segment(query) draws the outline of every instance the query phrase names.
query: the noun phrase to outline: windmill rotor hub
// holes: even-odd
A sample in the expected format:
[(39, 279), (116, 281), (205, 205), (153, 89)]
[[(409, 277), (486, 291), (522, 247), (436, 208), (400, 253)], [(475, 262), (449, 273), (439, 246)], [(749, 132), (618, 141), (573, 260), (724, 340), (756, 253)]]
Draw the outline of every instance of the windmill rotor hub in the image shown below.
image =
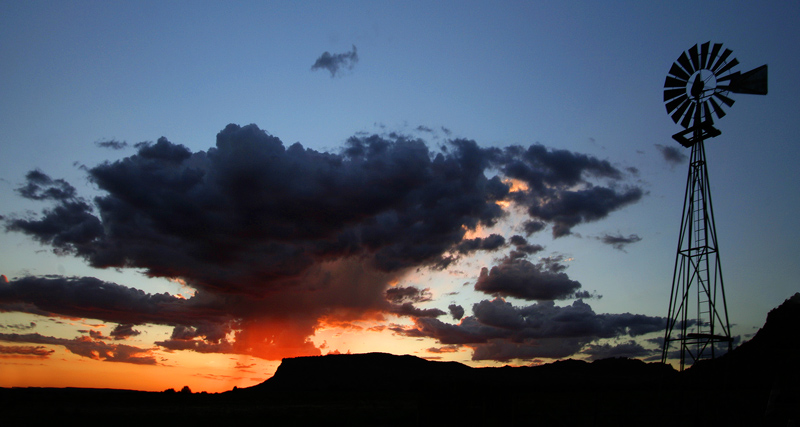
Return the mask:
[(702, 69), (695, 72), (689, 79), (686, 89), (687, 96), (695, 103), (700, 103), (707, 102), (710, 97), (717, 91), (717, 79), (713, 72), (706, 69)]
[[(744, 73), (733, 70), (740, 62), (731, 56), (732, 50), (723, 47), (721, 43), (707, 43), (697, 44), (682, 53), (669, 69), (664, 86), (664, 101), (667, 112), (676, 124), (680, 124), (686, 129), (695, 129), (712, 124), (714, 116), (721, 118), (726, 115), (725, 108), (729, 108), (736, 102), (728, 96), (732, 93), (744, 93), (765, 95), (767, 91), (767, 66), (765, 65)], [(677, 138), (680, 143), (687, 145)]]

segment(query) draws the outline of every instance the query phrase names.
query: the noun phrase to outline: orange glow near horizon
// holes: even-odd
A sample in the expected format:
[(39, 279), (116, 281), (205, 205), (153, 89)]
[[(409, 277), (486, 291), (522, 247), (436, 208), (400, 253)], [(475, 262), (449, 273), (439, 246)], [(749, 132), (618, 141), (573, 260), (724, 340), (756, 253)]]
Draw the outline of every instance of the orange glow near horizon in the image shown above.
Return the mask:
[(187, 386), (194, 392), (218, 393), (230, 390), (235, 386), (241, 388), (259, 384), (273, 375), (281, 361), (268, 361), (252, 357), (226, 354), (202, 354), (193, 352), (159, 353), (159, 365), (143, 365), (95, 360), (73, 354), (63, 348), (55, 347), (50, 357), (10, 357), (0, 358), (0, 387), (51, 387), (104, 388), (149, 391), (163, 391), (171, 388), (177, 390)]

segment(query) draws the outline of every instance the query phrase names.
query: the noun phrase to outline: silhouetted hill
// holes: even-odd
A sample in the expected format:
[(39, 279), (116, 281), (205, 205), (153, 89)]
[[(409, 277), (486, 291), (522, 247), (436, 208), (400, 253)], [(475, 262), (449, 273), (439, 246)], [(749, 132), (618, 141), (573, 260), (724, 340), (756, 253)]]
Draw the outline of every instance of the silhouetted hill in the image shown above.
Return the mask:
[(118, 390), (74, 389), (0, 389), (0, 407), (7, 422), (29, 421), (33, 413), (38, 421), (58, 421), (80, 415), (103, 419), (123, 415), (125, 423), (154, 422), (158, 423), (187, 422), (245, 424), (257, 421), (272, 425), (307, 425), (331, 422), (342, 425), (442, 425), (645, 426), (788, 426), (800, 419), (798, 385), (800, 381), (800, 292), (769, 313), (766, 323), (751, 340), (716, 360), (700, 363), (681, 373), (666, 365), (629, 359), (609, 359), (592, 362), (569, 360), (531, 367), (473, 368), (459, 363), (431, 361), (408, 355), (400, 356), (382, 353), (285, 358), (272, 378), (259, 385), (215, 395), (191, 393), (154, 393)]
[(749, 395), (762, 401), (764, 405), (765, 425), (786, 426), (791, 419), (796, 425), (800, 425), (800, 292), (796, 294), (768, 313), (766, 322), (754, 337), (729, 353), (717, 359), (696, 364), (685, 372), (686, 382), (695, 388), (700, 384), (715, 384), (719, 387), (734, 390), (740, 395)]
[(655, 381), (675, 379), (676, 371), (669, 366), (658, 363), (648, 363), (632, 359), (606, 359), (592, 363), (576, 360), (567, 360), (533, 367), (474, 368), (455, 362), (429, 361), (415, 356), (380, 353), (341, 354), (284, 359), (273, 377), (249, 390), (253, 391), (321, 391), (350, 392), (354, 391), (433, 392), (439, 393), (456, 392), (467, 387), (485, 386), (494, 389), (496, 393), (509, 393), (529, 389), (532, 384), (545, 384), (554, 389), (572, 388), (575, 382), (613, 387), (636, 385), (651, 385)]
[[(788, 369), (796, 369), (800, 360), (800, 293), (797, 293), (779, 306), (769, 312), (765, 324), (752, 339), (742, 344), (733, 351), (717, 359), (712, 362), (715, 369), (734, 370), (740, 373), (755, 372), (761, 375), (778, 376)], [(707, 368), (704, 363), (693, 368)]]

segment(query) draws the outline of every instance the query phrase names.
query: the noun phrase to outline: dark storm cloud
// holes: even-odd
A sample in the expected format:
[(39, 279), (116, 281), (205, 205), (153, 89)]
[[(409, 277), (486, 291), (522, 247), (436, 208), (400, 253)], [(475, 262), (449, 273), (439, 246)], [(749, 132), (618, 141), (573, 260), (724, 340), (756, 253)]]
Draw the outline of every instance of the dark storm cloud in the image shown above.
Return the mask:
[(89, 256), (95, 253), (97, 244), (104, 232), (103, 227), (99, 219), (93, 215), (91, 206), (83, 200), (66, 200), (51, 209), (43, 210), (43, 219), (9, 219), (6, 224), (6, 230), (22, 232), (31, 236), (36, 240), (43, 244), (51, 245), (57, 254), (65, 254), (72, 253), (82, 256)]
[(604, 218), (611, 212), (638, 201), (644, 194), (639, 187), (626, 187), (622, 188), (598, 186), (588, 181), (589, 178), (606, 179), (613, 182), (621, 180), (624, 174), (609, 162), (586, 155), (562, 150), (549, 150), (537, 143), (526, 148), (519, 146), (506, 147), (501, 153), (497, 152), (495, 160), (505, 176), (522, 181), (528, 186), (528, 190), (512, 193), (514, 200), (527, 208), (528, 213), (532, 220), (524, 225), (527, 235), (543, 229), (543, 222), (553, 223), (553, 237), (561, 237), (571, 234), (571, 229), (580, 223), (596, 221)]
[[(140, 290), (93, 278), (25, 277), (5, 284), (0, 284), (0, 311), (9, 311), (9, 304), (22, 303), (29, 304), (33, 313), (47, 312), (73, 318), (91, 318), (123, 324), (162, 323), (166, 322), (180, 323), (192, 314), (186, 300), (165, 294), (147, 294)], [(198, 317), (207, 317), (209, 313), (198, 313)]]
[(414, 303), (424, 302), (432, 300), (432, 294), (429, 288), (423, 289), (421, 290), (415, 287), (394, 287), (386, 290), (386, 299), (395, 304), (401, 304), (409, 302)]
[(413, 327), (398, 327), (393, 329), (396, 333), (413, 337), (428, 337), (436, 339), (442, 344), (454, 344), (467, 345), (474, 349), (473, 360), (492, 360), (507, 361), (513, 359), (529, 360), (540, 357), (555, 358), (567, 357), (576, 353), (587, 344), (599, 338), (634, 337), (647, 333), (663, 330), (665, 318), (626, 314), (596, 314), (589, 305), (579, 300), (569, 306), (557, 307), (550, 300), (523, 307), (516, 307), (501, 299), (480, 301), (473, 306), (474, 315), (464, 318), (459, 325), (448, 324), (432, 318), (417, 318)]
[(26, 184), (16, 190), (22, 197), (33, 200), (56, 200), (61, 201), (66, 200), (75, 199), (77, 195), (75, 188), (63, 179), (53, 179), (46, 174), (38, 170), (32, 170), (26, 174)]
[[(299, 318), (290, 324), (281, 318), (264, 316), (257, 312), (261, 306), (247, 299), (231, 295), (223, 298), (200, 292), (189, 300), (164, 294), (147, 294), (140, 290), (88, 277), (67, 278), (54, 276), (50, 277), (27, 277), (0, 285), (0, 312), (11, 311), (74, 318), (89, 318), (118, 323), (110, 337), (117, 340), (140, 334), (132, 325), (145, 323), (173, 326), (173, 333), (169, 340), (156, 343), (167, 349), (191, 349), (197, 351), (231, 353), (280, 358), (280, 354), (311, 355), (319, 353), (304, 338), (313, 333), (312, 324)], [(275, 306), (274, 311), (302, 311), (302, 301), (295, 301), (296, 306), (289, 306), (288, 301), (296, 299), (289, 295), (272, 302)], [(237, 339), (228, 341), (228, 334), (233, 334)], [(59, 341), (52, 344), (69, 345), (66, 341)], [(43, 341), (18, 341), (36, 343), (48, 343)], [(322, 299), (330, 299), (330, 295), (321, 295)]]
[(483, 267), (474, 288), (487, 294), (508, 297), (514, 297), (527, 300), (557, 300), (573, 298), (587, 298), (592, 296), (588, 293), (579, 291), (581, 283), (570, 279), (564, 271), (567, 267), (557, 259), (545, 258), (535, 265), (526, 259), (511, 257), (507, 257), (500, 264), (490, 269)]
[(673, 166), (681, 164), (685, 162), (689, 158), (678, 147), (674, 146), (666, 146), (659, 144), (655, 144), (655, 146), (662, 155), (664, 160), (669, 164)]
[[(163, 294), (150, 295), (134, 289), (89, 278), (25, 278), (0, 285), (0, 302), (4, 310), (93, 318), (120, 324), (116, 337), (131, 336), (133, 326), (149, 323), (173, 326), (175, 335), (160, 343), (164, 348), (246, 353), (277, 358), (320, 353), (308, 340), (321, 318), (356, 319), (367, 313), (386, 312), (426, 319), (446, 313), (440, 310), (413, 307), (425, 293), (414, 288), (398, 288), (394, 296), (386, 290), (412, 268), (446, 266), (455, 254), (497, 250), (508, 242), (500, 235), (464, 240), (466, 232), (493, 226), (506, 215), (501, 203), (516, 203), (528, 209), (531, 224), (543, 228), (547, 222), (564, 232), (584, 221), (596, 220), (641, 196), (639, 188), (616, 189), (620, 185), (605, 187), (589, 180), (601, 179), (619, 184), (624, 175), (605, 161), (565, 151), (549, 151), (541, 147), (480, 148), (474, 140), (449, 140), (441, 151), (432, 151), (422, 140), (395, 135), (352, 136), (338, 152), (318, 152), (296, 143), (289, 146), (255, 126), (229, 125), (217, 135), (216, 147), (196, 152), (161, 137), (156, 143), (136, 143), (137, 152), (121, 160), (102, 163), (86, 171), (101, 194), (90, 203), (76, 196), (73, 186), (37, 171), (29, 173), (19, 195), (56, 204), (36, 218), (4, 218), (6, 230), (21, 232), (53, 248), (57, 253), (77, 255), (96, 268), (138, 269), (151, 277), (180, 278), (198, 292), (189, 301)], [(536, 278), (551, 284), (539, 294), (558, 298), (576, 287), (552, 265), (538, 267)], [(518, 254), (530, 254), (542, 249), (517, 238), (513, 243)], [(535, 296), (532, 289), (506, 286), (496, 293)], [(511, 193), (505, 176), (524, 182), (528, 188)]]
[(515, 250), (513, 251), (511, 256), (516, 258), (528, 255), (534, 254), (545, 249), (542, 245), (534, 244), (530, 244), (523, 236), (515, 235), (510, 238), (510, 243), (515, 246)]
[(462, 240), (465, 230), (494, 224), (504, 213), (495, 202), (506, 196), (508, 188), (496, 177), (488, 178), (483, 173), (487, 165), (480, 160), (481, 151), (474, 142), (458, 141), (447, 155), (431, 153), (422, 141), (402, 138), (386, 139), (376, 136), (349, 139), (341, 155), (305, 149), (298, 143), (285, 149), (281, 141), (253, 126), (230, 125), (218, 135), (217, 148), (191, 154), (185, 147), (160, 139), (157, 144), (141, 146), (137, 154), (113, 163), (104, 163), (89, 170), (90, 178), (106, 195), (95, 199), (102, 221), (91, 214), (90, 206), (81, 202), (63, 203), (37, 220), (18, 220), (7, 225), (9, 230), (22, 231), (65, 252), (72, 252), (87, 259), (94, 267), (141, 267), (153, 276), (185, 277), (192, 285), (227, 292), (264, 292), (272, 288), (283, 288), (318, 262), (356, 255), (369, 255), (370, 266), (385, 273), (438, 262), (443, 253)]
[(613, 247), (618, 250), (623, 251), (626, 246), (630, 244), (638, 242), (642, 240), (642, 238), (636, 234), (632, 234), (626, 237), (620, 234), (614, 235), (606, 234), (597, 238), (598, 240)]
[(445, 312), (439, 309), (435, 308), (423, 309), (415, 307), (412, 303), (408, 302), (400, 305), (394, 305), (390, 307), (389, 312), (397, 315), (413, 317), (417, 318), (422, 317), (429, 317), (434, 318), (446, 314)]
[(523, 229), (528, 237), (529, 236), (544, 229), (547, 225), (543, 221), (533, 220), (526, 220), (523, 224)]
[(611, 212), (639, 200), (643, 194), (639, 187), (626, 189), (621, 192), (610, 188), (602, 187), (590, 187), (582, 190), (564, 191), (554, 198), (548, 198), (542, 203), (529, 205), (528, 214), (553, 223), (553, 237), (562, 237), (572, 233), (571, 228), (583, 222), (591, 222), (604, 218)]
[(356, 47), (354, 44), (351, 51), (343, 53), (331, 54), (326, 51), (318, 58), (312, 66), (311, 70), (325, 69), (330, 72), (332, 78), (344, 68), (351, 70), (359, 60)]
[(462, 254), (468, 254), (479, 250), (488, 251), (493, 251), (502, 247), (505, 243), (505, 239), (503, 236), (496, 234), (491, 234), (490, 236), (483, 238), (478, 237), (476, 238), (464, 240), (456, 246), (455, 250)]
[(173, 144), (164, 137), (160, 137), (155, 144), (147, 142), (143, 142), (136, 145), (138, 149), (138, 155), (142, 158), (146, 159), (161, 160), (172, 163), (179, 164), (190, 157), (192, 153), (184, 146)]
[(432, 301), (432, 294), (428, 288), (420, 290), (414, 287), (393, 287), (386, 290), (386, 299), (392, 304), (389, 308), (388, 311), (394, 314), (402, 316), (419, 317), (437, 317), (446, 314), (444, 311), (435, 308), (421, 309), (414, 306), (415, 303)]

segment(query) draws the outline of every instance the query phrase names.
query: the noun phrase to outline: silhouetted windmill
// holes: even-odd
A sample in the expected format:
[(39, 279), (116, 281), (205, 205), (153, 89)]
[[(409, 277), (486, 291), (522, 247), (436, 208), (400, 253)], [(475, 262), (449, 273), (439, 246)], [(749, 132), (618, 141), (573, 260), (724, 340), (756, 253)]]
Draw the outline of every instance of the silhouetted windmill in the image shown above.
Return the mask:
[(691, 148), (690, 162), (668, 312), (668, 319), (662, 353), (662, 362), (667, 362), (671, 343), (678, 342), (680, 346), (680, 370), (684, 369), (688, 356), (692, 364), (698, 360), (715, 358), (716, 344), (725, 343), (730, 351), (732, 342), (715, 226), (703, 140), (722, 134), (714, 127), (713, 117), (722, 118), (726, 114), (722, 106), (731, 107), (735, 101), (727, 96), (730, 92), (766, 95), (767, 91), (767, 64), (745, 73), (731, 72), (739, 62), (731, 56), (732, 50), (707, 42), (683, 52), (670, 69), (664, 85), (664, 99), (667, 111), (675, 122), (686, 129), (674, 135), (674, 139), (685, 147)]

